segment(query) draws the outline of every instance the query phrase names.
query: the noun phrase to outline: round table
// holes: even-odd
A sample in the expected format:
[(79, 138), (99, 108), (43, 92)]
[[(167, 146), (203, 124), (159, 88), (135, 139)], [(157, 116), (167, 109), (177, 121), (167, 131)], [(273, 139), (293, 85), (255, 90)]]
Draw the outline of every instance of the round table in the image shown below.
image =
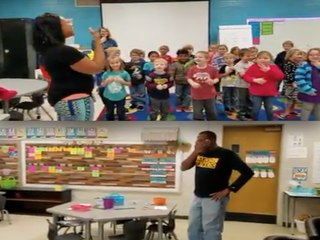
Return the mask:
[[(25, 96), (45, 90), (48, 86), (48, 82), (44, 80), (38, 79), (33, 79), (13, 78), (0, 78), (0, 87), (3, 87), (8, 89), (17, 91), (17, 95), (14, 97), (18, 97)], [(7, 101), (3, 101), (4, 103), (3, 110), (4, 114), (9, 112), (9, 100)]]

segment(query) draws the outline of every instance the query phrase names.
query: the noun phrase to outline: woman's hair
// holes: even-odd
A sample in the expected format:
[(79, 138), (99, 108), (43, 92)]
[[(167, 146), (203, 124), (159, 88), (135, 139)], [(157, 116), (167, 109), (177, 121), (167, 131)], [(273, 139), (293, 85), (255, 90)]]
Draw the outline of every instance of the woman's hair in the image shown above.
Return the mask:
[(120, 69), (122, 72), (125, 68), (125, 65), (123, 60), (119, 57), (117, 56), (111, 57), (113, 56), (109, 57), (108, 56), (107, 63), (107, 70), (109, 71), (113, 71), (113, 70), (110, 65), (110, 62), (117, 61), (118, 61), (122, 64), (120, 64)]
[(309, 57), (311, 52), (314, 51), (318, 51), (319, 54), (320, 52), (320, 48), (311, 48), (307, 51), (306, 56), (306, 61), (310, 63)]
[(297, 53), (298, 53), (298, 54), (303, 52), (299, 49), (293, 48), (289, 50), (286, 54), (285, 59), (286, 61), (291, 60), (292, 56)]
[(235, 53), (237, 50), (239, 54), (240, 48), (237, 46), (235, 46), (231, 48), (230, 51), (231, 54), (235, 54)]
[(65, 37), (63, 33), (60, 20), (60, 16), (50, 13), (43, 13), (45, 14), (39, 16), (35, 18), (33, 29), (33, 44), (34, 48), (38, 53), (42, 53), (53, 46), (62, 45), (65, 43)]
[(99, 32), (100, 34), (101, 30), (104, 30), (108, 32), (108, 34), (106, 38), (108, 39), (106, 40), (113, 39), (111, 33), (109, 29), (105, 27), (101, 27), (100, 29), (99, 27)]

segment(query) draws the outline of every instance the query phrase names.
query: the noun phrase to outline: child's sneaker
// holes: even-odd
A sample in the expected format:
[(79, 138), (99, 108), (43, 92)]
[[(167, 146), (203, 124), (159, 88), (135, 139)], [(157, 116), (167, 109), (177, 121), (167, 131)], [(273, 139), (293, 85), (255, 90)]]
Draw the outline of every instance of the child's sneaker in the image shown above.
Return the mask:
[(137, 105), (137, 110), (139, 111), (143, 111), (144, 110), (144, 106), (143, 105), (139, 105), (138, 107)]
[(188, 107), (183, 107), (183, 111), (186, 112), (192, 112), (193, 111), (192, 108)]
[(277, 117), (279, 118), (277, 119), (284, 120), (287, 118), (287, 115), (281, 114)]
[(131, 104), (129, 107), (129, 109), (133, 109), (137, 108), (137, 105), (135, 104)]
[(176, 107), (176, 112), (182, 112), (182, 107)]

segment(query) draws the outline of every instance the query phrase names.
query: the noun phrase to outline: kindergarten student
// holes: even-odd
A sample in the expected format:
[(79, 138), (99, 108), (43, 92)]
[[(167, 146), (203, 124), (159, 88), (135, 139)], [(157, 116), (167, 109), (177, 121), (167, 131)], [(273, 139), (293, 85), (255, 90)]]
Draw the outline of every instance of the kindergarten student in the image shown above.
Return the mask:
[(284, 75), (280, 68), (276, 65), (272, 63), (272, 56), (270, 52), (266, 51), (262, 51), (257, 54), (256, 63), (249, 67), (243, 76), (244, 80), (249, 83), (249, 90), (252, 100), (253, 104), (252, 115), (253, 120), (258, 120), (260, 110), (263, 102), (266, 114), (267, 120), (272, 121), (273, 119), (273, 113), (272, 109), (274, 96), (276, 96), (278, 92), (277, 89), (277, 82), (283, 79)]
[(204, 109), (205, 113), (205, 118), (209, 121), (213, 120), (217, 120), (217, 116), (215, 102), (216, 92), (214, 84), (215, 84), (219, 81), (218, 79), (219, 75), (217, 70), (213, 67), (208, 64), (209, 55), (208, 52), (202, 51), (197, 52), (195, 57), (195, 61), (197, 65), (190, 68), (187, 73), (188, 81), (191, 86), (191, 94), (193, 106), (193, 120), (204, 120), (203, 111)]
[(173, 86), (173, 82), (169, 74), (164, 70), (167, 68), (167, 64), (166, 60), (161, 58), (154, 59), (154, 69), (146, 78), (146, 87), (147, 87), (150, 100), (150, 121), (156, 121), (159, 113), (160, 115), (160, 120), (163, 121), (167, 120), (167, 118), (169, 111), (169, 100), (170, 96), (169, 92), (169, 88)]
[(158, 52), (154, 51), (150, 51), (148, 54), (148, 57), (150, 61), (149, 62), (145, 62), (144, 67), (143, 65), (143, 70), (146, 76), (147, 75), (154, 69), (154, 63), (155, 59), (159, 58), (160, 56)]
[(173, 63), (170, 67), (169, 73), (173, 80), (175, 84), (176, 102), (176, 112), (180, 112), (182, 111), (189, 112), (191, 111), (190, 107), (191, 99), (190, 86), (187, 80), (186, 75), (188, 70), (191, 65), (187, 63), (192, 60), (189, 59), (189, 52), (185, 49), (179, 49), (177, 52), (177, 61)]
[(284, 84), (284, 94), (286, 98), (286, 107), (284, 113), (279, 116), (279, 119), (286, 119), (289, 115), (294, 114), (294, 115), (298, 114), (294, 111), (297, 99), (298, 91), (297, 85), (295, 82), (295, 72), (297, 68), (297, 67), (303, 60), (303, 55), (301, 50), (297, 49), (290, 49), (287, 53), (285, 57), (285, 61), (282, 67), (285, 75)]
[(145, 75), (143, 71), (143, 67), (145, 63), (145, 62), (141, 57), (141, 50), (137, 49), (133, 49), (132, 51), (131, 49), (130, 55), (131, 61), (127, 63), (126, 62), (125, 69), (129, 74), (131, 78), (131, 85), (130, 90), (131, 100), (131, 104), (130, 109), (135, 109), (135, 108), (139, 111), (144, 111), (146, 93), (145, 88)]
[(107, 70), (102, 77), (103, 81), (101, 85), (105, 87), (103, 94), (105, 98), (106, 108), (107, 109), (106, 118), (107, 120), (111, 121), (115, 120), (114, 111), (116, 109), (118, 117), (118, 120), (122, 121), (125, 120), (125, 99), (127, 94), (124, 86), (131, 86), (131, 79), (129, 74), (124, 69), (124, 64), (122, 60), (118, 57), (115, 57), (108, 59), (108, 65)]
[(168, 54), (168, 53), (170, 50), (168, 46), (167, 45), (163, 45), (159, 47), (160, 57), (161, 58), (165, 59), (167, 62), (169, 66), (172, 62), (173, 61), (171, 56), (169, 55)]
[(228, 115), (235, 111), (237, 106), (236, 107), (237, 94), (235, 85), (236, 83), (236, 74), (234, 66), (235, 57), (232, 53), (227, 53), (223, 56), (225, 64), (220, 69), (219, 74), (220, 72), (221, 83), (223, 95), (223, 102), (225, 113)]
[(247, 48), (243, 48), (242, 50), (241, 48), (239, 55), (241, 59), (234, 67), (236, 72), (237, 80), (236, 78), (236, 83), (235, 85), (237, 89), (237, 102), (238, 106), (237, 107), (238, 111), (237, 116), (238, 120), (243, 121), (250, 120), (252, 116), (251, 114), (252, 108), (252, 103), (250, 95), (248, 89), (249, 85), (245, 80), (244, 82), (243, 76), (246, 71), (253, 63), (251, 60), (252, 59), (252, 55), (249, 49)]

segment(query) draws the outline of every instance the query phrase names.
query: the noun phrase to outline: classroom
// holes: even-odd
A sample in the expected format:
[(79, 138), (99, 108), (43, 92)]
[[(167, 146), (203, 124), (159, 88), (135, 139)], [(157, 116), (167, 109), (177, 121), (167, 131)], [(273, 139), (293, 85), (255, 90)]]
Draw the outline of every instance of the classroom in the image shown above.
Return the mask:
[[(134, 115), (131, 122), (106, 121), (104, 104), (99, 98), (98, 92), (94, 91), (93, 95), (96, 99), (93, 121), (57, 121), (56, 111), (46, 102), (42, 105), (49, 113), (40, 108), (38, 120), (35, 112), (24, 114), (25, 119), (38, 121), (0, 121), (0, 237), (10, 240), (20, 239), (31, 240), (73, 240), (134, 239), (225, 240), (244, 239), (249, 240), (320, 239), (320, 227), (313, 224), (320, 219), (320, 148), (320, 121), (299, 121), (301, 116), (293, 116), (285, 121), (275, 118), (270, 122), (264, 116), (255, 121), (239, 122), (236, 116), (226, 116), (222, 105), (218, 121), (194, 121), (188, 112), (175, 114), (166, 121), (151, 122), (146, 116)], [(91, 49), (92, 41), (88, 28), (108, 27), (119, 43), (124, 58), (129, 57), (131, 49), (157, 50), (161, 44), (169, 44), (173, 56), (177, 49), (192, 42), (195, 50), (207, 50), (210, 43), (218, 43), (223, 33), (227, 44), (246, 44), (255, 42), (255, 46), (269, 51), (274, 55), (282, 51), (282, 41), (291, 40), (304, 50), (318, 46), (315, 36), (309, 37), (310, 32), (319, 26), (318, 13), (320, 9), (320, 3), (316, 0), (305, 2), (296, 0), (270, 1), (261, 2), (254, 0), (164, 1), (142, 0), (134, 1), (104, 0), (29, 0), (0, 0), (0, 19), (17, 18), (34, 18), (46, 12), (56, 13), (72, 22), (75, 36), (68, 39), (69, 44)], [(220, 237), (221, 229), (211, 231), (217, 235), (203, 236), (203, 229), (192, 237), (190, 208), (194, 207), (197, 169), (183, 165), (199, 145), (203, 130), (216, 133), (216, 144), (226, 149), (235, 156), (240, 156), (242, 164), (252, 173), (237, 192), (232, 183), (242, 174), (232, 173), (222, 196), (216, 196), (218, 203), (222, 198), (227, 200), (225, 213), (217, 207), (225, 226)], [(198, 154), (194, 159), (197, 168), (205, 169), (214, 168), (219, 160), (216, 156), (202, 156)], [(137, 28), (144, 30), (134, 43), (129, 41)], [(161, 31), (167, 31), (168, 43), (149, 39), (160, 39)], [(161, 13), (157, 12), (162, 3), (172, 7)], [(263, 31), (253, 32), (257, 22)], [(286, 105), (282, 102), (273, 111), (278, 114), (278, 107)], [(247, 25), (253, 28), (248, 36)], [(157, 25), (157, 21), (162, 21), (162, 26)], [(185, 25), (192, 26), (183, 31)], [(15, 67), (4, 67), (10, 71)], [(310, 120), (318, 120), (312, 115)], [(206, 132), (205, 136), (213, 136)], [(264, 115), (264, 109), (259, 114)], [(232, 34), (239, 30), (239, 34)]]

